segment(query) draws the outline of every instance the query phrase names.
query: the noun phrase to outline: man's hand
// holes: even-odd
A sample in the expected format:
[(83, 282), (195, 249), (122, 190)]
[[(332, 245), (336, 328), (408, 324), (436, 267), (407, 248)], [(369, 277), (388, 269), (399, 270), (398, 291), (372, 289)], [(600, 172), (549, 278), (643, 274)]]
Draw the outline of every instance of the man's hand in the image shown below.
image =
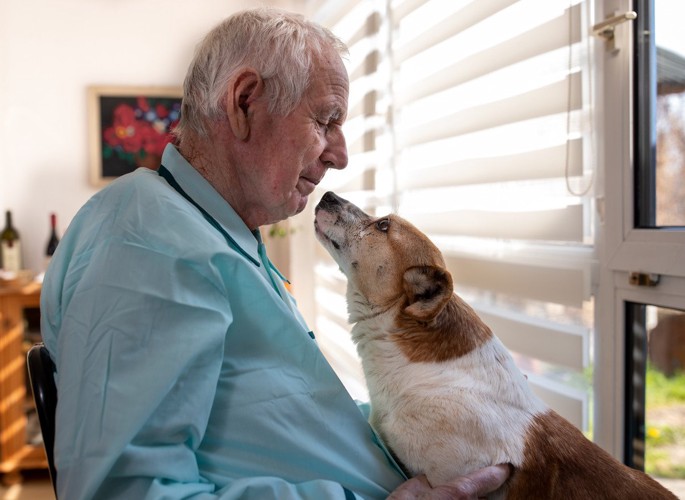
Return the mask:
[(432, 487), (425, 476), (417, 476), (407, 481), (390, 494), (387, 500), (413, 500), (417, 499), (434, 500), (475, 500), (497, 490), (509, 477), (512, 469), (508, 464), (487, 467), (457, 478), (445, 484)]

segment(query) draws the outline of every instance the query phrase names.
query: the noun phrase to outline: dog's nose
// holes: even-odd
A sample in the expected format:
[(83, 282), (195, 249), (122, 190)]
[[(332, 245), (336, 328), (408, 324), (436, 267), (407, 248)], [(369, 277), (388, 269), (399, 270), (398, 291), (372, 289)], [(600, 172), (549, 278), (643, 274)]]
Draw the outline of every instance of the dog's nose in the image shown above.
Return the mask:
[(340, 202), (340, 198), (334, 193), (330, 191), (327, 191), (323, 196), (321, 200), (322, 202), (329, 203), (338, 203)]
[(341, 204), (342, 199), (332, 192), (330, 191), (324, 194), (316, 208), (328, 209), (330, 210), (333, 207)]

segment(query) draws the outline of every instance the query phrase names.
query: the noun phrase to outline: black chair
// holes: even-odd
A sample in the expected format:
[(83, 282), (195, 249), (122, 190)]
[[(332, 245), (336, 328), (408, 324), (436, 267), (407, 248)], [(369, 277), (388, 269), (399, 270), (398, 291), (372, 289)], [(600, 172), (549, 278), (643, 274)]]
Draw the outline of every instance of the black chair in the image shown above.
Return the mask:
[(53, 488), (57, 497), (56, 484), (56, 472), (53, 454), (55, 431), (55, 419), (57, 399), (57, 391), (54, 378), (55, 366), (46, 347), (41, 342), (31, 347), (27, 355), (27, 362), (29, 377), (39, 421), (48, 463), (50, 476)]

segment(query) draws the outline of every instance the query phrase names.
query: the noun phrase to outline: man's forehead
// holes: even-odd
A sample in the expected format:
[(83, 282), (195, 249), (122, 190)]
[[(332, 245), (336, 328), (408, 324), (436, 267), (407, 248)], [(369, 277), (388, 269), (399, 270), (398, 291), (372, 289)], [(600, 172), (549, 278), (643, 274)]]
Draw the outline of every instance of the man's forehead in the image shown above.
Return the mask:
[(348, 93), (347, 88), (337, 85), (326, 84), (321, 86), (317, 89), (309, 93), (313, 103), (313, 106), (318, 114), (327, 116), (331, 118), (341, 118), (346, 116), (348, 104)]

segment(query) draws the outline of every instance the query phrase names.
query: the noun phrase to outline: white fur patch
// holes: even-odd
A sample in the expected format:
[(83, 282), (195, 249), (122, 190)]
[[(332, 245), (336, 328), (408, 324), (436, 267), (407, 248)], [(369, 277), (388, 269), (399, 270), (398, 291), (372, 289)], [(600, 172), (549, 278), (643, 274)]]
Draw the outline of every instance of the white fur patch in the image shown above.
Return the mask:
[(432, 484), (439, 484), (488, 465), (501, 463), (522, 464), (526, 432), (534, 415), (548, 408), (534, 395), (506, 349), (496, 337), (464, 356), (444, 362), (410, 363), (391, 339), (383, 338), (390, 329), (389, 314), (353, 326), (353, 338), (357, 343), (372, 403), (371, 423), (412, 474), (425, 473)]

